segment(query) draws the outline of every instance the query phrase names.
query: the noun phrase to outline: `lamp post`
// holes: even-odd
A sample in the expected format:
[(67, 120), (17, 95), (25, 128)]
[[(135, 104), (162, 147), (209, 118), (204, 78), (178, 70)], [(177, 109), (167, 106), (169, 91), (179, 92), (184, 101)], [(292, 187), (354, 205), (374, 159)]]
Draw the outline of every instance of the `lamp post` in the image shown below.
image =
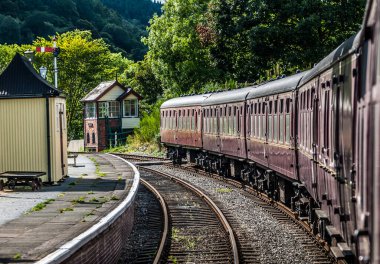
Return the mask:
[(32, 62), (34, 55), (34, 51), (27, 49), (29, 50), (24, 51), (24, 54), (26, 58), (27, 58), (29, 62)]
[(39, 69), (41, 77), (44, 79), (46, 79), (47, 72), (47, 68), (45, 66), (41, 66)]

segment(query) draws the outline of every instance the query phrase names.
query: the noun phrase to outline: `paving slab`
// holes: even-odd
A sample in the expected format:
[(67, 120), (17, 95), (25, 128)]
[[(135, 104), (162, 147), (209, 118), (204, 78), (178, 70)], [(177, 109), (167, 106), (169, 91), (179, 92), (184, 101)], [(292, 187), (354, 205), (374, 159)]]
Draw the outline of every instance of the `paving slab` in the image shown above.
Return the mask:
[(115, 157), (104, 154), (82, 154), (77, 157), (77, 165), (85, 165), (81, 167), (69, 167), (69, 178), (56, 186), (44, 186), (41, 191), (33, 192), (27, 188), (17, 188), (13, 191), (7, 190), (0, 192), (0, 263), (24, 263), (37, 261), (88, 229), (115, 208), (128, 194), (133, 178), (133, 170), (126, 163)]

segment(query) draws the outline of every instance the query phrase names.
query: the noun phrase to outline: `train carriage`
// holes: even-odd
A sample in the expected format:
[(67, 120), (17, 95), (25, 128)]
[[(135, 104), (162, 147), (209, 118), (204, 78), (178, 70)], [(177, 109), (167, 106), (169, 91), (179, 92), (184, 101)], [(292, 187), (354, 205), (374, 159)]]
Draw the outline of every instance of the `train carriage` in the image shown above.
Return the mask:
[[(356, 71), (358, 57), (355, 50), (359, 47), (360, 32), (343, 43), (319, 63), (302, 79), (298, 92), (298, 123), (298, 158), (300, 181), (305, 183), (305, 187), (312, 198), (309, 213), (314, 221), (314, 225), (323, 238), (332, 241), (333, 237), (338, 242), (350, 240), (349, 234), (353, 233), (352, 216), (352, 209), (351, 202), (352, 190), (351, 171), (354, 164), (353, 155), (354, 138), (353, 129), (355, 103), (354, 96), (357, 75), (351, 73)], [(334, 226), (334, 232), (331, 231)]]
[[(166, 144), (167, 146), (171, 146), (169, 152), (172, 158), (177, 159), (181, 157), (182, 146), (188, 148), (186, 149), (199, 150), (202, 146), (202, 142), (201, 133), (202, 129), (201, 112), (201, 107), (202, 101), (206, 99), (211, 94), (203, 94), (201, 95), (187, 96), (179, 98), (174, 98), (163, 103), (161, 107), (161, 142)], [(191, 153), (184, 151), (185, 155)]]
[[(199, 158), (201, 163), (207, 162), (206, 166), (224, 175), (235, 176), (240, 176), (241, 169), (238, 162), (230, 164), (225, 158), (231, 157), (241, 161), (246, 159), (245, 128), (245, 101), (246, 97), (251, 90), (256, 88), (253, 86), (234, 90), (214, 93), (202, 102), (203, 124), (203, 148), (208, 154), (204, 154)], [(215, 154), (217, 155), (207, 155), (209, 154)]]
[(296, 168), (295, 147), (294, 115), (295, 111), (293, 106), (295, 91), (300, 80), (305, 73), (299, 73), (292, 76), (283, 78), (263, 84), (252, 90), (247, 97), (246, 120), (246, 129), (247, 155), (250, 165), (246, 170), (244, 178), (259, 189), (267, 191), (270, 195), (275, 196), (285, 203), (290, 203), (292, 188), (291, 182), (298, 180)]

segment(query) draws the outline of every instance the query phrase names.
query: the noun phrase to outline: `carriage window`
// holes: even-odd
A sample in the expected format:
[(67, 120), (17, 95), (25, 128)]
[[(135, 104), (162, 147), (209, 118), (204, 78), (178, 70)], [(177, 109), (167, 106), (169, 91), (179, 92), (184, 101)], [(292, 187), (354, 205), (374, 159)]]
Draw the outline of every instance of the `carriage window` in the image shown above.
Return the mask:
[(268, 117), (268, 141), (272, 141), (273, 133), (273, 124), (272, 107), (272, 101), (269, 102)]
[(182, 112), (183, 111), (179, 111), (179, 118), (178, 116), (179, 120), (179, 128), (180, 130), (183, 128), (183, 124), (182, 126), (183, 122), (183, 117), (181, 116)]
[(360, 87), (359, 98), (363, 98), (366, 93), (366, 79), (367, 69), (368, 51), (368, 40), (366, 40), (363, 45), (362, 50), (362, 55), (360, 61), (361, 70), (360, 75)]
[(281, 99), (280, 102), (280, 112), (282, 115), (283, 111), (283, 103), (284, 99)]
[(283, 113), (284, 107), (284, 99), (282, 99), (280, 100), (279, 115), (279, 142), (282, 143), (284, 142), (284, 117)]
[(273, 125), (273, 141), (277, 142), (278, 132), (278, 118), (277, 114), (278, 106), (278, 102), (276, 99), (274, 102), (274, 108)]
[(307, 109), (311, 108), (310, 107), (310, 90), (307, 90), (307, 100), (306, 98), (307, 105)]
[(307, 109), (306, 108), (306, 91), (304, 91), (303, 94), (303, 110)]
[(313, 109), (313, 105), (315, 94), (315, 88), (313, 87), (311, 91), (311, 103), (310, 108)]
[(174, 114), (175, 121), (175, 125), (174, 129), (177, 129), (178, 125), (177, 111), (175, 111)]
[(288, 97), (286, 100), (286, 105), (285, 109), (286, 113), (285, 118), (285, 142), (288, 144), (290, 144), (291, 125), (290, 110), (290, 105), (291, 101)]
[(266, 121), (267, 123), (266, 119), (265, 112), (266, 103), (264, 101), (262, 104), (262, 108), (261, 125), (262, 130), (261, 133), (261, 138), (264, 139), (265, 139), (266, 135)]

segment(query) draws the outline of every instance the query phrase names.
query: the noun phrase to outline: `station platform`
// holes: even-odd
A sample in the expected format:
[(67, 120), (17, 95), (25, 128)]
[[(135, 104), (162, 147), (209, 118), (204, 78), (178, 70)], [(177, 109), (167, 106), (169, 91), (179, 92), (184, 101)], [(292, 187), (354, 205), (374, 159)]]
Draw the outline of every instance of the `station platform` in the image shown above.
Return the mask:
[[(18, 187), (13, 191), (5, 189), (0, 192), (0, 263), (32, 263), (44, 260), (40, 263), (56, 263), (59, 258), (69, 250), (74, 251), (70, 246), (62, 246), (69, 244), (74, 238), (76, 245), (80, 239), (86, 239), (84, 233), (96, 226), (102, 221), (115, 218), (112, 214), (119, 209), (121, 204), (135, 198), (131, 192), (137, 192), (138, 180), (136, 176), (136, 169), (118, 157), (107, 154), (82, 154), (77, 157), (77, 167), (69, 166), (69, 177), (62, 182), (51, 186), (43, 186), (42, 190), (32, 191), (30, 187)], [(54, 251), (60, 253), (54, 255)]]

